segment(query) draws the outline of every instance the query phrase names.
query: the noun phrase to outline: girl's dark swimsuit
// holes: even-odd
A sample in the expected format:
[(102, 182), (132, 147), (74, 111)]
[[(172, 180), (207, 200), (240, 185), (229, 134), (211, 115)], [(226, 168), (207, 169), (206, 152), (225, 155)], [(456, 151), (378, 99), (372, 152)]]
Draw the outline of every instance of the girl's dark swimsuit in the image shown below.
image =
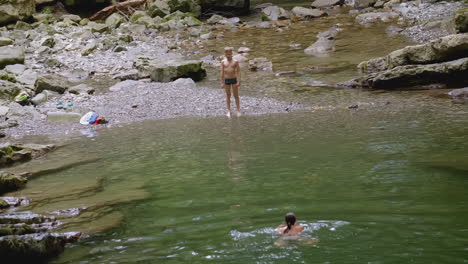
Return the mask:
[(235, 84), (237, 83), (237, 79), (235, 78), (225, 78), (225, 84), (228, 85)]

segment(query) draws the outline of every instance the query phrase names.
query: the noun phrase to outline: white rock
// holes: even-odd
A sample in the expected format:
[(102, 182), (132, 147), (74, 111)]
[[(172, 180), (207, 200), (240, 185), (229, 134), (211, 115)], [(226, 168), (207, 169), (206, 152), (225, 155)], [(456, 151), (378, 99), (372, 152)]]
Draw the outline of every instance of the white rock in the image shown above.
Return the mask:
[(196, 83), (190, 78), (179, 78), (172, 83), (177, 86), (181, 86), (185, 87), (194, 88), (196, 87)]

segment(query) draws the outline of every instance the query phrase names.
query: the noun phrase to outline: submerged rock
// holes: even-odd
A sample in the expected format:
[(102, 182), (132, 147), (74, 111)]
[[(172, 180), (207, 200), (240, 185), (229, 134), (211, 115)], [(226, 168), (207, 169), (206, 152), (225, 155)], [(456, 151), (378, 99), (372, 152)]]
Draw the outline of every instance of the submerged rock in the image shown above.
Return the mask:
[(249, 70), (254, 71), (273, 71), (273, 63), (266, 58), (262, 57), (259, 58), (254, 58), (253, 60), (249, 60)]
[(329, 56), (331, 53), (335, 51), (335, 44), (334, 40), (337, 34), (338, 34), (338, 30), (336, 28), (332, 28), (332, 29), (322, 32), (321, 32), (317, 34), (318, 40), (310, 46), (304, 50), (304, 53), (310, 55), (321, 57)]
[(190, 78), (195, 81), (199, 81), (203, 79), (206, 75), (206, 71), (202, 66), (202, 61), (194, 60), (187, 60), (176, 59), (164, 61), (157, 61), (146, 58), (139, 58), (134, 61), (134, 66), (140, 71), (141, 75), (149, 74), (152, 81), (159, 82), (170, 82), (179, 78)]
[(81, 85), (74, 86), (68, 89), (70, 90), (67, 90), (71, 93), (76, 94), (93, 94), (95, 90), (94, 88), (89, 86), (85, 84), (79, 84)]
[(468, 87), (464, 87), (466, 88), (457, 89), (453, 90), (448, 93), (448, 95), (455, 99), (462, 100), (468, 100)]

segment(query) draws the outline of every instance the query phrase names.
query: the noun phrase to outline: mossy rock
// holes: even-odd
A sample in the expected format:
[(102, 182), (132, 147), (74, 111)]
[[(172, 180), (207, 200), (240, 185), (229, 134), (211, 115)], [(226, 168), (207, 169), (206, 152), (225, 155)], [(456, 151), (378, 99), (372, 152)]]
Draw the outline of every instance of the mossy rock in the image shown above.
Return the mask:
[[(4, 209), (10, 207), (10, 204), (6, 201), (0, 198), (0, 209)], [(1, 235), (1, 230), (0, 232), (0, 237)]]
[(162, 17), (170, 14), (177, 11), (184, 12), (192, 13), (196, 17), (200, 16), (201, 12), (201, 8), (199, 4), (194, 0), (155, 0), (148, 8), (148, 12), (151, 17), (155, 17), (158, 16)]
[(15, 82), (17, 81), (14, 75), (9, 75), (9, 74), (4, 72), (0, 72), (0, 80), (2, 80), (13, 83), (17, 83)]
[(464, 8), (457, 11), (454, 16), (454, 20), (455, 28), (458, 33), (464, 33), (468, 32), (468, 8)]
[(2, 262), (9, 263), (42, 263), (48, 259), (57, 255), (63, 251), (66, 244), (72, 242), (76, 242), (81, 235), (81, 233), (72, 232), (68, 233), (40, 233), (36, 234), (14, 235), (0, 237), (0, 254), (2, 257)]
[(27, 178), (26, 178), (22, 176), (6, 172), (0, 172), (0, 194), (21, 189), (25, 186), (27, 182)]
[(14, 235), (18, 235), (31, 234), (36, 232), (36, 230), (29, 225), (27, 224), (21, 223), (19, 224), (0, 224), (0, 238), (1, 236)]
[(122, 24), (125, 20), (123, 16), (117, 13), (114, 13), (105, 20), (105, 24), (110, 28), (112, 29), (117, 28)]
[(22, 21), (18, 21), (15, 26), (15, 29), (18, 30), (28, 30), (32, 29), (32, 26), (29, 24)]
[(54, 38), (50, 37), (46, 39), (42, 42), (41, 46), (47, 46), (45, 47), (53, 48), (56, 44), (56, 42)]
[(18, 84), (8, 81), (0, 80), (0, 98), (6, 99), (8, 100), (12, 99), (17, 95), (18, 95), (21, 90), (21, 88)]
[(262, 12), (261, 15), (261, 20), (264, 21), (270, 21), (270, 19), (266, 14)]
[(10, 38), (0, 37), (0, 46), (5, 46), (13, 44), (13, 40), (9, 39)]
[(25, 20), (35, 13), (35, 0), (8, 0), (6, 1), (0, 1), (0, 25), (5, 25), (17, 21), (21, 20)]
[(130, 18), (130, 22), (135, 23), (136, 23), (136, 21), (145, 16), (147, 16), (146, 12), (138, 10), (137, 12), (136, 10)]
[(91, 30), (92, 32), (103, 33), (109, 30), (109, 27), (105, 24), (98, 23), (94, 23), (91, 27)]
[(36, 81), (35, 86), (35, 90), (36, 94), (46, 90), (54, 91), (63, 94), (66, 90), (72, 86), (72, 83), (65, 78), (65, 77), (58, 75), (46, 75), (39, 77)]

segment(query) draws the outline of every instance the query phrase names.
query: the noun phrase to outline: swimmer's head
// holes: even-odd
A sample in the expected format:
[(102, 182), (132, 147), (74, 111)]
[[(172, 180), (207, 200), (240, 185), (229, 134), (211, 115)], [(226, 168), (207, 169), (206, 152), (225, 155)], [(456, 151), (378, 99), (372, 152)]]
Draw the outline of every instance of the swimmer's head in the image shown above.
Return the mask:
[(285, 217), (285, 221), (287, 225), (287, 227), (284, 232), (284, 233), (288, 233), (291, 228), (296, 222), (296, 218), (294, 214), (295, 213), (289, 212), (291, 213), (287, 213)]

